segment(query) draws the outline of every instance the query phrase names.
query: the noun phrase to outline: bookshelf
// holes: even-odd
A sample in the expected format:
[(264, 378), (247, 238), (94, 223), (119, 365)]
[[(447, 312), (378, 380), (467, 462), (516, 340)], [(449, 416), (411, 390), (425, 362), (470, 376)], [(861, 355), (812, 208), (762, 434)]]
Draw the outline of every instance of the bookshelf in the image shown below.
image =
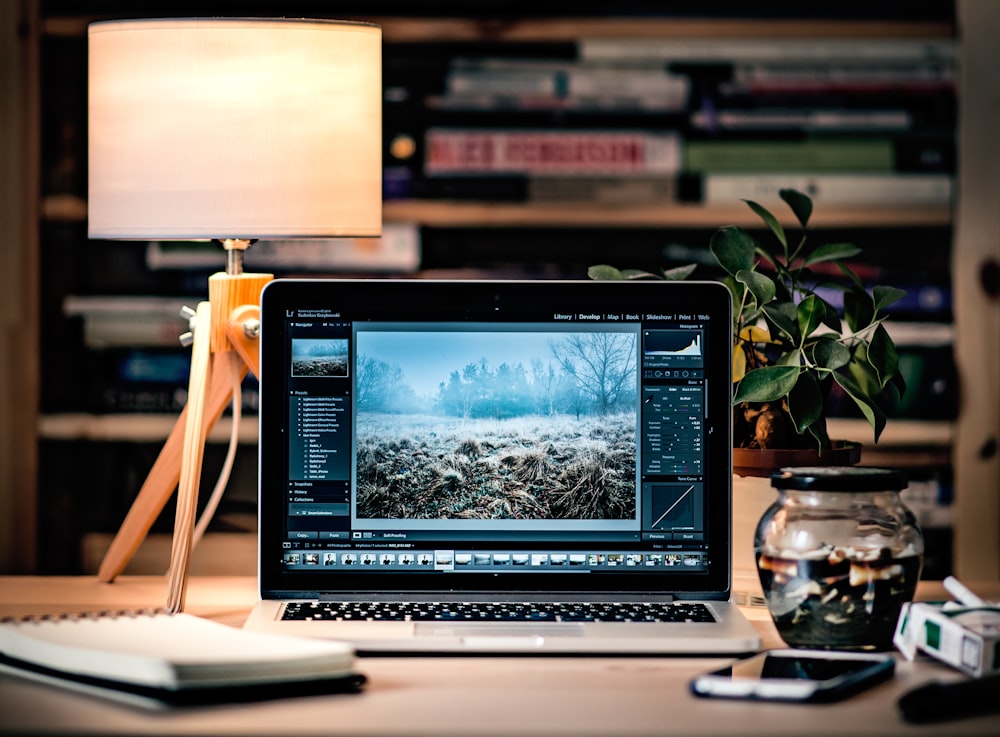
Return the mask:
[[(598, 205), (583, 203), (502, 203), (416, 199), (384, 202), (383, 215), (386, 222), (412, 223), (432, 227), (573, 227), (577, 226), (627, 228), (645, 227), (712, 228), (723, 222), (753, 228), (758, 222), (747, 208), (734, 206), (703, 206), (695, 204), (679, 204), (666, 209), (661, 205)], [(941, 205), (933, 207), (883, 206), (827, 207), (813, 217), (815, 226), (821, 228), (884, 227), (889, 224), (905, 227), (951, 227), (953, 215), (951, 206)], [(48, 221), (81, 222), (86, 219), (86, 201), (79, 197), (59, 195), (44, 198), (41, 204), (43, 217)], [(793, 226), (794, 222), (790, 215), (780, 217), (784, 226)]]
[[(386, 199), (384, 211), (385, 222), (410, 224), (419, 229), (432, 274), (509, 275), (524, 265), (516, 261), (462, 256), (463, 244), (476, 239), (503, 239), (506, 233), (531, 233), (548, 248), (526, 266), (528, 275), (582, 276), (579, 262), (572, 261), (573, 239), (583, 233), (642, 233), (650, 242), (679, 240), (686, 245), (707, 243), (707, 233), (722, 224), (756, 225), (754, 215), (739, 203), (721, 205), (679, 201), (667, 207), (657, 202), (612, 203), (523, 201), (418, 196)], [(612, 44), (623, 40), (653, 43), (706, 38), (723, 45), (768, 39), (871, 42), (882, 40), (955, 39), (956, 23), (948, 17), (903, 22), (876, 17), (711, 19), (687, 17), (536, 17), (529, 12), (507, 18), (467, 18), (458, 14), (408, 18), (397, 15), (351, 16), (381, 24), (388, 58), (398, 51), (413, 54), (467, 53), (470, 48), (487, 47), (491, 53), (508, 46), (533, 50), (555, 44), (561, 48), (585, 38)], [(8, 423), (16, 436), (37, 438), (46, 448), (42, 463), (61, 445), (78, 441), (115, 447), (133, 441), (154, 443), (172, 425), (172, 415), (135, 415), (59, 405), (53, 399), (46, 373), (42, 375), (40, 414), (27, 407), (21, 420)], [(814, 226), (834, 232), (860, 231), (877, 238), (897, 230), (924, 238), (923, 251), (938, 251), (931, 261), (947, 270), (958, 256), (950, 255), (956, 211), (949, 201), (936, 204), (817, 204)], [(57, 242), (85, 239), (86, 201), (79, 183), (57, 190), (45, 184), (49, 172), (33, 170), (30, 175), (39, 179), (40, 196), (18, 195), (40, 214), (41, 228), (20, 238), (33, 254), (65, 256)], [(875, 459), (926, 468), (949, 466), (961, 418), (933, 420), (919, 419), (890, 423)], [(61, 322), (57, 301), (79, 288), (98, 292), (104, 285), (120, 292), (142, 258), (114, 251), (105, 258), (124, 272), (119, 280), (113, 272), (87, 277), (81, 285), (64, 267), (38, 291), (41, 312), (28, 320), (35, 330), (23, 343), (36, 356), (47, 352), (31, 342), (40, 334), (73, 340), (73, 330)], [(57, 73), (66, 66), (46, 66), (55, 49), (65, 55), (61, 63), (85, 50), (86, 24), (105, 15), (101, 3), (82, 4), (72, 13), (43, 13), (41, 3), (31, 2), (29, 11), (38, 14), (27, 42), (37, 56), (25, 63)], [(35, 103), (27, 108), (44, 131), (49, 117), (80, 103), (60, 101), (62, 80), (44, 75), (33, 84)], [(139, 289), (151, 295), (164, 290), (187, 292), (192, 281), (175, 272), (138, 274)], [(0, 568), (31, 570), (36, 561), (6, 550)], [(243, 445), (254, 443), (253, 420), (244, 419), (240, 434)], [(17, 549), (36, 548), (34, 534), (21, 528)], [(15, 516), (34, 530), (34, 510), (21, 508)], [(844, 432), (864, 437), (866, 432), (854, 432), (852, 420), (843, 420)], [(651, 245), (648, 259), (658, 259), (663, 249)], [(267, 14), (267, 3), (254, 3), (254, 9)], [(46, 489), (26, 489), (33, 500)], [(19, 267), (17, 274), (31, 277), (29, 267)], [(614, 261), (615, 251), (597, 260)]]

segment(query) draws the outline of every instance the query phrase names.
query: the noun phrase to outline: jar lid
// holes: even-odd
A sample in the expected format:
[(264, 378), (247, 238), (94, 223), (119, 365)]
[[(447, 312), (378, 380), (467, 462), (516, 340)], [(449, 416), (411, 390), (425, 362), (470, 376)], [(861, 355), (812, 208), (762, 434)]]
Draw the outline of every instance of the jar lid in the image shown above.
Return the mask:
[(771, 477), (772, 488), (780, 489), (827, 491), (897, 491), (907, 487), (908, 479), (902, 471), (894, 469), (850, 466), (849, 467), (787, 467), (773, 473)]

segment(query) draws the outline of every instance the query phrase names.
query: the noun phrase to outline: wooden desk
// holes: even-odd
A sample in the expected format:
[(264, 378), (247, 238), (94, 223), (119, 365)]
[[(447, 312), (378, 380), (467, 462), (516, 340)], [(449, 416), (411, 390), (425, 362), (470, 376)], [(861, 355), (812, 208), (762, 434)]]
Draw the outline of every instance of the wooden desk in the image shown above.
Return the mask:
[[(826, 735), (1000, 735), (1000, 717), (969, 718), (927, 728), (906, 725), (897, 714), (896, 701), (903, 692), (932, 680), (955, 681), (964, 676), (932, 661), (899, 662), (894, 680), (835, 705), (788, 705), (700, 699), (689, 695), (687, 684), (693, 674), (726, 662), (719, 658), (378, 657), (359, 659), (359, 667), (371, 680), (362, 694), (290, 699), (245, 705), (152, 712), (0, 675), (0, 734), (255, 735), (485, 735), (571, 735), (575, 737), (641, 735)], [(164, 577), (124, 577), (109, 585), (81, 577), (0, 577), (0, 616), (161, 606), (167, 591)], [(249, 576), (192, 578), (187, 598), (189, 612), (239, 627), (256, 597), (255, 580)], [(746, 609), (768, 648), (781, 645), (765, 609)], [(921, 584), (920, 598), (942, 598), (940, 586)], [(989, 596), (1000, 592), (996, 584), (980, 592)]]

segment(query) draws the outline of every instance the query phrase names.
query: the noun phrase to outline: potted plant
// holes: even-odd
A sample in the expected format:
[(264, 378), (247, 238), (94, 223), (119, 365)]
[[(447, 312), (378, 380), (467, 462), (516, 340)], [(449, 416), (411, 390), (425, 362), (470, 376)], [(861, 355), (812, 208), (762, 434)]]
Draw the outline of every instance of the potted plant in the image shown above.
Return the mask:
[[(733, 426), (734, 508), (733, 521), (734, 577), (746, 576), (745, 587), (759, 592), (753, 555), (753, 531), (762, 513), (776, 498), (768, 480), (773, 471), (786, 466), (855, 465), (860, 459), (861, 443), (830, 439), (827, 429), (828, 398), (835, 385), (856, 404), (871, 426), (876, 444), (886, 424), (886, 405), (905, 391), (905, 382), (899, 371), (895, 345), (884, 325), (887, 307), (906, 294), (900, 289), (876, 285), (870, 292), (847, 262), (862, 252), (857, 246), (844, 243), (813, 244), (808, 237), (813, 205), (811, 197), (790, 188), (779, 192), (802, 229), (797, 240), (791, 240), (780, 222), (769, 210), (754, 201), (744, 201), (762, 219), (769, 242), (761, 244), (741, 226), (720, 227), (711, 237), (710, 250), (722, 270), (733, 301)], [(607, 265), (593, 265), (588, 272), (591, 279), (687, 279), (695, 270), (694, 264), (654, 273), (632, 269), (623, 270)], [(842, 294), (841, 310), (831, 304), (831, 295)]]
[[(812, 199), (793, 189), (782, 189), (779, 196), (789, 207), (803, 230), (797, 241), (792, 241), (777, 218), (760, 204), (746, 199), (747, 205), (761, 218), (774, 242), (767, 245), (759, 243), (743, 228), (736, 226), (719, 227), (710, 240), (710, 250), (721, 268), (733, 300), (734, 450), (764, 451), (762, 468), (774, 468), (775, 451), (795, 451), (794, 457), (829, 463), (857, 462), (859, 444), (830, 439), (827, 430), (827, 399), (835, 385), (858, 406), (871, 426), (876, 444), (886, 424), (886, 404), (905, 390), (905, 383), (899, 371), (895, 345), (884, 325), (887, 307), (906, 294), (901, 289), (876, 285), (870, 293), (846, 261), (862, 253), (856, 245), (842, 243), (812, 244), (808, 238)], [(694, 272), (693, 264), (664, 271), (660, 274), (596, 264), (588, 272), (591, 279), (686, 279)], [(841, 292), (843, 316), (823, 293)], [(743, 454), (733, 467), (753, 473), (752, 463)]]

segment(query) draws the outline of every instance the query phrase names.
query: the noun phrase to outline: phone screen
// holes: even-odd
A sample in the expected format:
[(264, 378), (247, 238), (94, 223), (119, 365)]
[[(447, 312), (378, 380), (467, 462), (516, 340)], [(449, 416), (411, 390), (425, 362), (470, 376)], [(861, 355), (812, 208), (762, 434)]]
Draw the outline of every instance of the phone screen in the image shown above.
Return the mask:
[(766, 653), (763, 657), (754, 657), (734, 663), (731, 667), (719, 671), (719, 675), (725, 675), (727, 670), (732, 678), (773, 679), (781, 679), (825, 681), (871, 669), (874, 661), (867, 659), (832, 659), (825, 657), (797, 656), (778, 656)]
[(690, 684), (695, 695), (800, 701), (836, 700), (892, 677), (895, 660), (890, 654), (861, 654), (819, 651), (777, 650), (759, 654), (697, 677)]

